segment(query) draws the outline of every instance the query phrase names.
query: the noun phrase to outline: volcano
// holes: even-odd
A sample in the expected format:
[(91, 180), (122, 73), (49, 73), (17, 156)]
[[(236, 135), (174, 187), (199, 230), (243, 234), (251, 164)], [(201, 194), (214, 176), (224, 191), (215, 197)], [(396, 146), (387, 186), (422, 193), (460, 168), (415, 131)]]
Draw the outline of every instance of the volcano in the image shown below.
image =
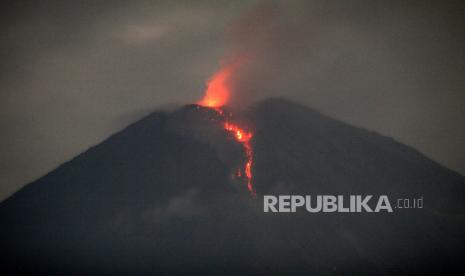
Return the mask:
[[(2, 274), (152, 274), (156, 273), (253, 274), (299, 273), (376, 275), (462, 272), (465, 253), (465, 178), (437, 164), (413, 149), (381, 135), (340, 122), (307, 107), (282, 99), (268, 99), (252, 105), (245, 110), (221, 109), (232, 114), (232, 120), (254, 134), (248, 138), (253, 151), (252, 183), (256, 196), (251, 196), (242, 168), (248, 157), (241, 142), (226, 128), (222, 116), (214, 109), (197, 105), (189, 105), (172, 112), (154, 112), (65, 163), (43, 177), (31, 183), (0, 204), (0, 236), (2, 240)], [(337, 194), (384, 194), (394, 198), (424, 198), (424, 208), (396, 210), (392, 213), (263, 213), (263, 195)]]

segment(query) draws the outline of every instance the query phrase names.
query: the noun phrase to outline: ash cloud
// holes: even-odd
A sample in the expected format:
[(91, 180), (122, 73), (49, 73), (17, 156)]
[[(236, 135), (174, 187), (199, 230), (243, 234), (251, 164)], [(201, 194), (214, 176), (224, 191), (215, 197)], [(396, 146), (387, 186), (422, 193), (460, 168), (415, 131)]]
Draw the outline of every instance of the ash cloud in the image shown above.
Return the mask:
[(465, 129), (460, 125), (465, 113), (465, 47), (465, 36), (462, 20), (465, 4), (457, 2), (440, 3), (431, 1), (410, 3), (397, 1), (386, 3), (363, 1), (312, 2), (308, 1), (258, 5), (229, 28), (230, 53), (247, 56), (248, 60), (232, 81), (236, 103), (240, 105), (272, 96), (284, 96), (306, 104), (331, 116), (394, 138), (418, 149), (429, 157), (461, 173), (465, 173), (465, 154), (462, 150), (465, 139)]

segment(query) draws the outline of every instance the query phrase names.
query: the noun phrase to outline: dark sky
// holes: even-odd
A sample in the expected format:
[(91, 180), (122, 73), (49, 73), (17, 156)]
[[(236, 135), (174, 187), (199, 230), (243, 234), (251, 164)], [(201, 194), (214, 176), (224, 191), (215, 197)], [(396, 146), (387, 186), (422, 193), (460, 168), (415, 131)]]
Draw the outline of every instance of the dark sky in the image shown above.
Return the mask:
[(144, 115), (154, 110), (197, 101), (202, 95), (205, 80), (219, 68), (220, 62), (239, 55), (247, 57), (247, 61), (234, 76), (233, 87), (235, 104), (241, 104), (272, 96), (284, 96), (308, 105), (326, 114), (357, 126), (373, 130), (416, 148), (429, 157), (465, 175), (465, 5), (458, 1), (382, 1), (247, 1), (4, 1), (0, 14), (0, 80), (1, 84), (0, 97), (0, 200), (26, 184)]

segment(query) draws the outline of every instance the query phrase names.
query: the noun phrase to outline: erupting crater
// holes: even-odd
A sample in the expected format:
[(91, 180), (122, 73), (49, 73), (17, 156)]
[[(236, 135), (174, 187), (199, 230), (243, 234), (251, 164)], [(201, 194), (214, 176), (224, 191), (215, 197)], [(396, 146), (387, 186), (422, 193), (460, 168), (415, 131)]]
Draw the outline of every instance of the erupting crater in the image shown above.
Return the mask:
[(247, 184), (247, 188), (252, 196), (252, 197), (256, 198), (256, 192), (253, 185), (252, 169), (254, 160), (254, 152), (251, 144), (251, 140), (253, 136), (252, 132), (243, 128), (236, 123), (231, 122), (231, 118), (232, 114), (229, 111), (226, 115), (222, 108), (230, 99), (230, 91), (228, 83), (232, 74), (239, 64), (234, 63), (222, 68), (211, 77), (207, 82), (207, 88), (204, 97), (196, 104), (213, 109), (219, 114), (222, 119), (222, 125), (224, 130), (233, 137), (235, 141), (241, 144), (246, 158), (242, 165), (236, 170), (235, 177), (244, 179)]

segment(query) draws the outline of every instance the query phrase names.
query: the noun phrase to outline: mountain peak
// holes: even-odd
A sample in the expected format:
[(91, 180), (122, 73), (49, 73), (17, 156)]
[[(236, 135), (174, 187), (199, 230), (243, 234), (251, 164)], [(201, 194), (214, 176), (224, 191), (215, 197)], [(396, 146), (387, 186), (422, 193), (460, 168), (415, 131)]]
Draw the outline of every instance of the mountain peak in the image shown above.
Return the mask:
[[(426, 272), (460, 268), (450, 266), (461, 256), (464, 249), (463, 221), (465, 184), (464, 179), (408, 148), (388, 138), (339, 122), (309, 108), (281, 98), (272, 98), (260, 102), (243, 111), (233, 111), (228, 120), (249, 127), (254, 131), (250, 143), (254, 155), (252, 171), (257, 198), (251, 197), (241, 179), (236, 176), (236, 167), (245, 159), (243, 147), (223, 126), (223, 116), (214, 110), (196, 105), (189, 105), (170, 113), (153, 113), (64, 164), (44, 177), (30, 184), (0, 205), (0, 224), (9, 226), (0, 229), (4, 251), (9, 255), (1, 257), (13, 266), (4, 268), (16, 273), (38, 272), (45, 273), (81, 270), (82, 274), (129, 271), (133, 273), (182, 272), (220, 273), (237, 269), (254, 273), (286, 273), (290, 267), (299, 272), (377, 274), (381, 271), (388, 273), (414, 273), (422, 266)], [(291, 194), (376, 195), (383, 194), (394, 198), (424, 198), (425, 209), (399, 211), (385, 215), (339, 214), (263, 214), (262, 199), (263, 194), (287, 195)], [(365, 263), (364, 267), (348, 267), (348, 260), (352, 263)]]

